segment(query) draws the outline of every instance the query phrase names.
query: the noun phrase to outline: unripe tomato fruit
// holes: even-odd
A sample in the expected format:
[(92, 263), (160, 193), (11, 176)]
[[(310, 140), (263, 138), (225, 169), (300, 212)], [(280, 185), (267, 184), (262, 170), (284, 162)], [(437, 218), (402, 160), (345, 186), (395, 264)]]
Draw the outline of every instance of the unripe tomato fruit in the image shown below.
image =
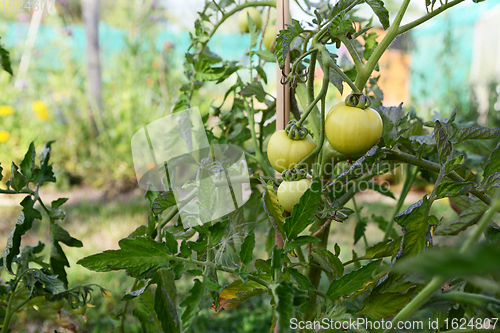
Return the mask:
[[(282, 172), (287, 169), (291, 169), (314, 150), (317, 145), (316, 143), (309, 134), (302, 140), (294, 140), (289, 138), (285, 130), (279, 130), (272, 135), (268, 143), (267, 152), (268, 158), (271, 164), (278, 172)], [(312, 163), (310, 160), (308, 163)]]
[(248, 33), (249, 31), (249, 24), (247, 14), (248, 12), (248, 14), (256, 26), (257, 30), (259, 30), (260, 29), (262, 25), (262, 21), (260, 13), (254, 8), (253, 7), (249, 7), (244, 9), (240, 12), (240, 13), (238, 17), (238, 25), (242, 33)]
[(276, 45), (277, 29), (275, 25), (271, 25), (266, 28), (263, 38), (263, 43), (266, 49), (270, 51), (270, 52), (274, 52), (275, 46)]
[(311, 185), (311, 180), (305, 178), (297, 181), (283, 181), (280, 185), (277, 192), (277, 197), (279, 202), (284, 209), (286, 211), (291, 213), (293, 209), (294, 205), (298, 203), (301, 197), (307, 189), (309, 189)]
[(327, 116), (325, 123), (325, 128), (326, 136), (332, 147), (339, 152), (345, 155), (350, 156), (363, 154), (376, 144), (382, 134), (383, 128), (383, 122), (378, 112), (373, 109), (369, 108), (364, 109), (343, 105), (339, 103), (331, 108)]
[(76, 307), (78, 308), (73, 309), (73, 312), (77, 315), (84, 315), (86, 312), (87, 308), (86, 304), (83, 304), (83, 305)]
[(49, 305), (53, 310), (58, 311), (63, 308), (64, 304), (65, 304), (65, 300), (63, 299), (58, 299), (60, 300), (50, 301), (49, 300)]

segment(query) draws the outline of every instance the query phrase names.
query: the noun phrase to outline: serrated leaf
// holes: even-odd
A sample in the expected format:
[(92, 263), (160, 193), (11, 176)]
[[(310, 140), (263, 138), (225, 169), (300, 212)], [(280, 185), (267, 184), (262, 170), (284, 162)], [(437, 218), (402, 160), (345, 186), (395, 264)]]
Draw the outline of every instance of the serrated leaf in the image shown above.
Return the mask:
[(266, 93), (263, 88), (262, 84), (258, 81), (255, 81), (250, 84), (243, 87), (239, 93), (242, 96), (246, 97), (255, 96), (255, 97), (258, 101), (263, 102), (265, 101)]
[(337, 243), (335, 248), (336, 254), (334, 254), (328, 250), (320, 249), (313, 249), (313, 254), (314, 260), (317, 261), (324, 270), (328, 277), (330, 281), (336, 278), (343, 276), (344, 272), (344, 267), (342, 263), (338, 257), (337, 253), (340, 254), (340, 252), (337, 248), (338, 246)]
[(445, 168), (446, 174), (448, 174), (454, 171), (462, 166), (465, 161), (465, 155), (459, 155), (449, 161), (445, 164)]
[(456, 221), (453, 222), (442, 230), (437, 230), (435, 234), (438, 235), (456, 235), (470, 227), (478, 222), (488, 208), (488, 205), (481, 201), (477, 199), (471, 203), (469, 207), (462, 211), (462, 212)]
[(31, 269), (25, 273), (24, 278), (26, 285), (30, 291), (31, 295), (35, 294), (35, 289), (39, 288), (39, 283), (43, 284), (45, 290), (47, 290), (50, 294), (55, 295), (66, 291), (66, 289), (62, 282), (54, 275), (49, 275), (45, 274), (42, 270), (38, 269)]
[(139, 320), (143, 333), (160, 333), (160, 324), (157, 320), (154, 310), (153, 299), (148, 289), (145, 290), (147, 291), (140, 296), (134, 299), (134, 304), (135, 306), (131, 313)]
[(197, 279), (195, 279), (193, 287), (190, 289), (189, 294), (179, 305), (186, 308), (183, 313), (181, 317), (182, 325), (182, 329), (183, 331), (187, 329), (195, 318), (200, 310), (199, 305), (204, 293), (204, 288), (203, 284)]
[(399, 237), (393, 240), (388, 239), (366, 248), (366, 252), (363, 258), (368, 259), (377, 259), (385, 257), (393, 256), (397, 254), (401, 244), (402, 237)]
[(73, 247), (81, 247), (83, 246), (82, 242), (70, 236), (69, 233), (57, 224), (53, 222), (50, 226), (51, 248), (50, 253), (50, 257), (49, 261), (51, 272), (56, 275), (64, 284), (67, 289), (68, 285), (67, 274), (64, 267), (70, 267), (69, 262), (64, 252), (59, 243), (62, 243), (68, 246)]
[(420, 200), (395, 217), (395, 221), (403, 228), (403, 246), (401, 258), (415, 255), (421, 252), (426, 248), (427, 242), (426, 236), (429, 230), (429, 219), (427, 215), (427, 210), (429, 203), (427, 195)]
[(255, 236), (252, 230), (245, 238), (241, 246), (240, 254), (240, 258), (243, 265), (245, 265), (251, 262), (252, 258), (253, 250), (255, 246)]
[(330, 285), (328, 289), (327, 294), (333, 301), (340, 297), (347, 297), (352, 294), (359, 290), (364, 286), (365, 280), (369, 279), (380, 264), (381, 260), (376, 260), (364, 266), (357, 270), (345, 275), (338, 279), (333, 281)]
[(193, 78), (198, 81), (216, 81), (220, 79), (224, 74), (226, 70), (226, 66), (215, 67), (211, 67), (209, 61), (205, 60), (198, 60), (194, 65), (194, 69), (195, 73)]
[(27, 152), (26, 153), (24, 158), (20, 165), (21, 173), (25, 176), (28, 181), (28, 182), (33, 180), (33, 175), (35, 164), (35, 160), (36, 154), (34, 142), (31, 142)]
[(254, 296), (263, 293), (268, 289), (266, 287), (258, 283), (250, 280), (246, 284), (241, 280), (236, 280), (227, 286), (221, 291), (220, 295), (221, 303), (223, 299), (225, 303), (224, 308), (227, 309), (233, 308), (250, 298)]
[(134, 298), (138, 297), (144, 293), (146, 289), (150, 286), (151, 279), (148, 279), (144, 285), (142, 287), (135, 290), (129, 292), (124, 295), (121, 300), (124, 301), (132, 300)]
[(443, 181), (437, 185), (435, 190), (436, 198), (440, 198), (458, 196), (467, 194), (476, 187), (476, 183), (471, 181), (466, 182)]
[(322, 186), (319, 178), (315, 178), (312, 183), (310, 188), (302, 195), (299, 202), (295, 205), (291, 215), (287, 218), (285, 223), (283, 226), (283, 231), (285, 232), (287, 240), (293, 240), (312, 222), (314, 214), (318, 208), (319, 203), (321, 196), (321, 192)]
[(158, 195), (153, 201), (151, 205), (151, 209), (154, 214), (157, 215), (161, 215), (164, 211), (170, 207), (174, 206), (176, 203), (175, 197), (172, 191), (166, 191), (168, 192), (163, 192)]
[(272, 291), (275, 304), (274, 309), (274, 315), (277, 319), (278, 326), (284, 328), (289, 327), (291, 319), (294, 313), (293, 308), (293, 298), (294, 292), (289, 282), (282, 280)]
[(446, 129), (441, 122), (437, 121), (436, 120), (434, 129), (434, 133), (436, 140), (439, 155), (441, 159), (443, 159), (447, 157), (451, 153), (452, 149), (452, 145), (449, 139), (449, 136)]
[(13, 162), (12, 161), (11, 170), (11, 176), (10, 180), (8, 184), (14, 191), (18, 192), (22, 190), (28, 183), (28, 182), (27, 178), (18, 171), (18, 169), (17, 165)]
[(390, 25), (389, 20), (389, 14), (388, 10), (384, 7), (384, 2), (381, 0), (366, 0), (366, 2), (372, 9), (377, 16), (385, 31)]
[(469, 140), (492, 139), (498, 138), (500, 135), (500, 128), (491, 128), (479, 126), (472, 126), (472, 127), (460, 129), (458, 132), (456, 137), (457, 143), (460, 143)]
[(390, 198), (395, 199), (395, 197), (393, 193), (391, 192), (389, 188), (382, 184), (378, 184), (373, 182), (369, 182), (367, 188), (377, 192), (381, 194)]
[(302, 246), (308, 244), (314, 244), (320, 242), (320, 239), (316, 237), (310, 236), (299, 236), (294, 240), (290, 242), (287, 242), (285, 249), (286, 252), (292, 251), (294, 249)]
[(500, 171), (497, 171), (489, 176), (488, 178), (482, 180), (479, 190), (484, 191), (488, 191), (495, 187), (500, 187)]
[(291, 276), (292, 276), (299, 285), (301, 287), (309, 291), (313, 291), (317, 290), (315, 288), (309, 279), (309, 278), (299, 272), (297, 269), (289, 267), (288, 269), (287, 267), (287, 271), (289, 271)]
[(131, 276), (139, 278), (152, 269), (159, 267), (168, 267), (171, 256), (167, 254), (167, 246), (163, 243), (159, 243), (148, 237), (137, 237), (133, 238), (126, 238), (119, 241), (120, 250), (109, 250), (80, 259), (77, 263), (91, 270), (98, 272), (107, 272), (115, 270), (126, 270)]
[(294, 39), (300, 35), (304, 31), (300, 25), (299, 21), (292, 19), (292, 24), (287, 24), (285, 29), (280, 31), (278, 36), (276, 45), (275, 52), (280, 68), (283, 68), (286, 60), (287, 55), (290, 49), (290, 46)]
[(165, 237), (165, 243), (170, 254), (174, 255), (177, 254), (178, 249), (178, 245), (177, 241), (172, 233), (168, 231), (165, 231), (164, 235)]
[(41, 220), (42, 217), (39, 211), (33, 208), (35, 203), (35, 201), (31, 199), (31, 196), (27, 196), (20, 204), (23, 208), (17, 220), (16, 224), (13, 229), (8, 238), (3, 258), (3, 264), (6, 269), (12, 274), (14, 274), (12, 268), (12, 262), (20, 252), (20, 248), (21, 240), (22, 236), (31, 228), (35, 219)]
[(164, 332), (180, 333), (180, 327), (175, 300), (176, 292), (173, 273), (169, 270), (162, 268), (156, 274), (155, 279), (157, 286), (155, 293), (154, 303), (154, 307), (156, 314)]

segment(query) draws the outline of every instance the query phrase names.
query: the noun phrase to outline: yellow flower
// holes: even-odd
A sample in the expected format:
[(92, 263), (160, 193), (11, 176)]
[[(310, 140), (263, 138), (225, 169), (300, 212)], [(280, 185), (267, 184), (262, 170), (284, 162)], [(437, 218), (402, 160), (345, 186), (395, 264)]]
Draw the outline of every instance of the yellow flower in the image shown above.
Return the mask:
[(0, 108), (0, 116), (4, 117), (8, 115), (10, 115), (14, 113), (14, 108), (10, 106), (5, 105), (1, 105)]
[(0, 143), (4, 143), (5, 142), (10, 138), (10, 134), (9, 132), (4, 130), (0, 130)]
[(32, 108), (33, 112), (34, 112), (36, 117), (43, 120), (48, 120), (50, 119), (50, 115), (47, 109), (47, 108), (46, 104), (42, 101), (38, 100), (33, 103)]

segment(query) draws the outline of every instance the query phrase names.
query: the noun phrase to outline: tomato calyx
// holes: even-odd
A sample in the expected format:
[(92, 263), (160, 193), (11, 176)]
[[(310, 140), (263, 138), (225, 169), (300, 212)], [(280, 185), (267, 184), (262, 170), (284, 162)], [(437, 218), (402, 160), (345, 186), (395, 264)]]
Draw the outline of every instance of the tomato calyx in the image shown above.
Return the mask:
[(363, 94), (359, 94), (353, 93), (349, 95), (348, 95), (345, 100), (345, 105), (351, 107), (356, 107), (361, 109), (365, 109), (370, 107), (372, 103), (370, 98)]
[(286, 181), (297, 181), (303, 179), (307, 177), (307, 170), (303, 168), (298, 167), (294, 167), (294, 168), (283, 171), (281, 175), (285, 182)]
[(292, 139), (293, 140), (304, 140), (309, 133), (307, 129), (304, 127), (299, 127), (296, 125), (296, 121), (292, 120), (291, 120), (286, 127), (285, 130), (287, 134), (288, 138)]

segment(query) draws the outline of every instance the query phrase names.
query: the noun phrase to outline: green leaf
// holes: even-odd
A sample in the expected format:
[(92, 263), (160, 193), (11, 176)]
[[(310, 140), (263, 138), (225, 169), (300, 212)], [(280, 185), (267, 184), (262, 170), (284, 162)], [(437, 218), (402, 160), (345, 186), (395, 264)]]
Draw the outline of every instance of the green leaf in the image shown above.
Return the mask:
[(474, 199), (468, 208), (462, 211), (458, 219), (447, 226), (444, 229), (436, 231), (435, 235), (456, 235), (470, 227), (478, 222), (488, 208), (488, 205), (478, 199)]
[(452, 145), (449, 139), (449, 135), (448, 132), (447, 127), (440, 123), (442, 122), (438, 121), (438, 119), (435, 123), (434, 132), (435, 137), (439, 155), (442, 160), (452, 153)]
[(347, 297), (352, 294), (364, 287), (365, 287), (365, 281), (371, 278), (373, 273), (378, 267), (380, 264), (381, 260), (376, 260), (366, 265), (355, 271), (349, 273), (336, 280), (332, 281), (328, 289), (327, 294), (333, 301), (340, 297)]
[(485, 179), (482, 180), (479, 190), (484, 191), (488, 191), (495, 187), (500, 187), (500, 171), (498, 171), (490, 175)]
[(372, 9), (377, 16), (385, 31), (390, 25), (389, 20), (389, 14), (388, 10), (384, 7), (384, 2), (381, 0), (366, 0), (366, 2)]
[(209, 61), (203, 59), (198, 61), (194, 65), (194, 69), (195, 73), (193, 78), (198, 81), (216, 81), (222, 77), (225, 74), (226, 68), (225, 66), (217, 67), (211, 67)]
[(366, 226), (367, 224), (365, 220), (360, 220), (362, 221), (357, 221), (357, 222), (354, 233), (354, 244), (356, 244), (365, 234)]
[(314, 261), (318, 263), (323, 268), (329, 279), (331, 281), (336, 278), (343, 276), (344, 272), (344, 267), (342, 263), (336, 254), (334, 254), (328, 250), (320, 249), (313, 249), (313, 255)]
[(186, 308), (183, 313), (181, 317), (182, 325), (182, 330), (185, 331), (198, 314), (200, 309), (199, 305), (204, 293), (204, 288), (203, 284), (198, 279), (194, 279), (194, 284), (190, 291), (188, 296), (180, 303), (180, 306)]
[(0, 43), (0, 58), (1, 64), (3, 69), (11, 75), (13, 76), (13, 72), (11, 66), (9, 55), (9, 53)]
[[(343, 79), (335, 70), (331, 68), (329, 71), (329, 79), (331, 83), (335, 86), (341, 95), (343, 94), (343, 84), (344, 80)], [(334, 62), (337, 55), (333, 54), (331, 54), (328, 50), (327, 52), (323, 52), (319, 53), (318, 60), (320, 65), (324, 72), (325, 68), (324, 67), (324, 60), (322, 59), (323, 55), (323, 54), (327, 54), (331, 57)]]
[(285, 223), (285, 219), (283, 216), (284, 211), (277, 199), (277, 194), (272, 188), (268, 187), (273, 185), (268, 185), (264, 191), (263, 196), (264, 209), (268, 216), (271, 223), (276, 231), (283, 237), (283, 224)]
[(34, 220), (37, 219), (41, 220), (42, 217), (39, 211), (33, 208), (35, 203), (35, 201), (31, 199), (29, 195), (20, 203), (23, 208), (12, 231), (8, 237), (6, 247), (4, 253), (3, 260), (3, 264), (6, 269), (12, 274), (14, 274), (12, 268), (12, 262), (20, 252), (21, 237), (31, 228)]
[(190, 258), (192, 254), (192, 250), (189, 248), (185, 239), (183, 239), (181, 243), (180, 250), (181, 254), (182, 254), (186, 257)]
[(51, 207), (52, 209), (56, 209), (60, 207), (64, 204), (70, 199), (67, 198), (59, 198), (51, 202)]
[(456, 138), (458, 144), (467, 140), (490, 139), (494, 139), (500, 137), (500, 129), (498, 128), (491, 129), (491, 128), (479, 126), (472, 126), (472, 127), (460, 129), (457, 134)]
[(173, 271), (162, 268), (156, 274), (156, 281), (157, 287), (155, 292), (154, 305), (154, 309), (164, 332), (180, 333), (180, 326), (175, 301), (176, 293), (176, 289), (174, 281)]
[(322, 186), (319, 178), (315, 178), (312, 183), (310, 188), (302, 195), (299, 202), (295, 206), (290, 217), (287, 218), (285, 223), (283, 226), (283, 230), (285, 233), (288, 240), (295, 239), (313, 220), (313, 216), (318, 207), (321, 196), (321, 192)]
[(429, 231), (429, 219), (427, 215), (427, 210), (429, 203), (427, 195), (420, 200), (395, 217), (395, 220), (403, 229), (404, 234), (403, 239), (403, 246), (401, 258), (415, 255), (421, 252), (425, 249), (427, 242), (426, 236)]
[(12, 161), (11, 170), (11, 176), (10, 181), (6, 184), (11, 187), (14, 191), (19, 192), (28, 184), (28, 181), (26, 177), (20, 173), (19, 173), (17, 165), (13, 162)]
[(236, 280), (227, 286), (221, 291), (220, 295), (220, 299), (225, 301), (226, 305), (224, 305), (224, 308), (227, 309), (233, 308), (250, 298), (254, 296), (262, 293), (268, 290), (266, 287), (258, 283), (250, 280), (246, 284), (241, 280)]
[(33, 179), (33, 175), (35, 164), (35, 160), (36, 154), (34, 142), (31, 142), (28, 150), (23, 160), (20, 165), (21, 173), (25, 176), (28, 181), (32, 181)]
[(293, 308), (293, 300), (294, 292), (290, 283), (284, 280), (283, 280), (272, 290), (275, 304), (274, 309), (274, 315), (277, 319), (278, 326), (284, 328), (289, 327), (291, 319), (294, 313)]
[(253, 250), (255, 246), (255, 236), (252, 230), (245, 238), (241, 246), (240, 255), (241, 261), (243, 265), (246, 265), (251, 262), (252, 258)]
[(315, 288), (309, 279), (309, 278), (300, 273), (297, 269), (291, 267), (286, 269), (289, 271), (291, 275), (300, 286), (305, 289), (309, 291), (313, 291), (317, 290)]
[(267, 83), (267, 75), (265, 71), (262, 67), (258, 66), (256, 66), (255, 69), (258, 73), (259, 75), (263, 80), (266, 85)]
[(257, 40), (259, 36), (259, 32), (257, 29), (256, 25), (253, 21), (249, 13), (247, 11), (247, 16), (249, 28), (250, 40), (250, 49), (254, 48), (257, 44)]
[(394, 265), (392, 269), (395, 272), (413, 272), (428, 276), (440, 275), (446, 278), (453, 278), (473, 276), (487, 276), (491, 274), (500, 274), (500, 249), (494, 245), (486, 245), (482, 244), (473, 247), (464, 253), (459, 252), (456, 248), (447, 247), (443, 248), (432, 248), (418, 256), (401, 260)]
[(139, 320), (143, 333), (158, 333), (160, 330), (160, 324), (157, 320), (155, 315), (153, 302), (154, 302), (153, 298), (148, 288), (141, 296), (134, 299), (134, 304), (135, 306), (131, 313)]
[(394, 240), (387, 239), (372, 246), (366, 248), (366, 252), (363, 258), (368, 259), (377, 259), (390, 256), (393, 257), (397, 254), (400, 247), (402, 237), (399, 237)]
[(491, 223), (486, 229), (484, 233), (486, 239), (492, 244), (500, 245), (500, 228), (497, 224), (493, 223)]
[(465, 182), (443, 181), (437, 185), (435, 191), (437, 198), (451, 197), (456, 196), (465, 195), (475, 188), (476, 184), (474, 181)]
[(259, 50), (255, 52), (260, 58), (266, 62), (275, 62), (276, 60), (276, 55), (267, 50)]
[(294, 39), (300, 35), (304, 31), (300, 25), (299, 21), (292, 19), (292, 24), (286, 25), (286, 29), (280, 30), (279, 34), (277, 38), (275, 52), (280, 68), (283, 68), (286, 60), (287, 55), (290, 49), (290, 46)]
[(273, 248), (273, 250), (271, 260), (271, 267), (273, 272), (276, 271), (280, 271), (281, 273), (282, 266), (282, 262), (281, 258), (282, 250), (280, 250), (276, 244)]
[(145, 291), (145, 290), (149, 288), (152, 279), (147, 279), (145, 285), (135, 290), (129, 292), (124, 295), (121, 300), (124, 301), (132, 300), (133, 299), (142, 295)]
[(483, 177), (486, 178), (495, 173), (500, 171), (500, 142), (496, 147), (495, 149), (490, 155), (485, 165), (484, 170)]
[(445, 164), (445, 168), (446, 174), (448, 174), (454, 171), (462, 166), (465, 161), (465, 155), (459, 155), (449, 161)]
[(50, 258), (49, 262), (51, 271), (53, 274), (57, 275), (59, 279), (63, 282), (67, 289), (68, 285), (67, 274), (64, 267), (70, 267), (69, 262), (64, 252), (59, 243), (62, 243), (68, 246), (73, 247), (81, 247), (83, 246), (82, 242), (70, 236), (69, 233), (57, 224), (52, 222), (50, 226), (51, 247), (50, 254)]
[(39, 185), (46, 181), (52, 182), (56, 182), (55, 176), (53, 172), (52, 165), (49, 165), (50, 154), (51, 150), (51, 146), (55, 141), (48, 141), (43, 147), (39, 155), (39, 159), (40, 163), (39, 167), (34, 170), (34, 178)]
[(263, 88), (262, 84), (258, 81), (255, 81), (250, 84), (243, 87), (239, 93), (242, 96), (247, 97), (254, 96), (256, 97), (258, 101), (263, 102), (265, 101), (266, 93)]
[(294, 240), (290, 242), (287, 242), (286, 246), (285, 247), (285, 251), (288, 252), (294, 249), (302, 246), (308, 244), (314, 244), (320, 242), (320, 239), (316, 237), (310, 236), (299, 236)]
[(172, 191), (166, 191), (168, 192), (163, 192), (158, 195), (153, 201), (151, 205), (151, 209), (154, 215), (161, 215), (164, 211), (170, 207), (174, 206), (176, 203), (175, 197)]
[(178, 245), (177, 241), (172, 233), (168, 231), (165, 231), (164, 235), (165, 237), (165, 242), (168, 250), (170, 254), (174, 255), (177, 254), (178, 250)]
[(370, 318), (373, 319), (387, 318), (396, 315), (411, 299), (413, 295), (417, 290), (416, 288), (411, 288), (408, 292), (404, 293), (385, 293), (377, 294), (373, 297), (366, 298), (364, 304), (365, 302), (363, 309), (356, 315), (365, 315)]
[(80, 259), (77, 263), (91, 270), (98, 272), (107, 272), (115, 270), (126, 270), (128, 274), (134, 277), (139, 278), (152, 269), (159, 267), (168, 267), (171, 256), (167, 254), (167, 246), (163, 243), (159, 243), (148, 237), (137, 237), (133, 238), (126, 238), (119, 241), (120, 250), (109, 250)]
[[(387, 228), (388, 223), (385, 219), (385, 218), (381, 216), (377, 216), (373, 214), (372, 217), (373, 221), (377, 224), (380, 230), (385, 232), (385, 231)], [(393, 239), (394, 239), (398, 238), (398, 234), (394, 228), (392, 228), (389, 234), (389, 237)]]
[(365, 40), (364, 48), (363, 57), (368, 60), (373, 52), (376, 48), (378, 45), (377, 39), (378, 35), (375, 33), (371, 32), (365, 37), (364, 35), (363, 37)]
[[(42, 270), (38, 269), (30, 269), (24, 276), (24, 280), (26, 284), (32, 295), (36, 294), (36, 289), (40, 289), (38, 292), (43, 293), (46, 289), (50, 294), (55, 295), (63, 292), (67, 290), (66, 289), (62, 282), (54, 275), (49, 275), (45, 274)], [(43, 284), (45, 290), (40, 288), (39, 283)]]

